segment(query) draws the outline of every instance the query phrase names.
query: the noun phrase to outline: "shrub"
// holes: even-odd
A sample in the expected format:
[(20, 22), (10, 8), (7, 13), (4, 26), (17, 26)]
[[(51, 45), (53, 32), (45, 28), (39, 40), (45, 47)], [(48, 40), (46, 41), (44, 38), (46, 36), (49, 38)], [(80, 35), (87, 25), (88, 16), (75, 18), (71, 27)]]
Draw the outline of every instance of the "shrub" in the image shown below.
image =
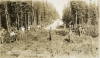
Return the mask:
[(89, 26), (85, 26), (85, 34), (88, 35), (92, 36), (94, 39), (94, 37), (98, 37), (99, 33), (98, 28), (98, 26), (91, 25), (88, 27)]

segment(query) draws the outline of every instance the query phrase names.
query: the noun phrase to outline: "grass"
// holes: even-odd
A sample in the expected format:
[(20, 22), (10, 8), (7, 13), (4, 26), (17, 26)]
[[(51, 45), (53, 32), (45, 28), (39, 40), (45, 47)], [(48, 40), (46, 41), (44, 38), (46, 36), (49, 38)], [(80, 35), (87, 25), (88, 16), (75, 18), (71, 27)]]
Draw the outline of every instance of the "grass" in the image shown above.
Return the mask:
[[(48, 36), (48, 31), (44, 30), (37, 30), (35, 31), (31, 30), (27, 33), (28, 37), (26, 42), (23, 40), (13, 42), (15, 43), (6, 44), (2, 44), (4, 45), (0, 47), (0, 53), (2, 54), (12, 56), (9, 58), (22, 57), (20, 58), (25, 58), (27, 55), (27, 58), (32, 58), (30, 57), (36, 58), (34, 57), (39, 58), (39, 57), (41, 58), (56, 58), (56, 56), (61, 57), (63, 57), (64, 58), (65, 56), (71, 58), (71, 56), (73, 56), (77, 58), (82, 58), (80, 57), (83, 56), (83, 58), (87, 56), (87, 58), (90, 58), (88, 57), (92, 56), (92, 58), (98, 57), (98, 51), (99, 45), (98, 47), (99, 42), (98, 41), (98, 37), (96, 37), (94, 38), (88, 35), (86, 35), (88, 36), (84, 35), (80, 37), (79, 36), (74, 34), (72, 35), (73, 39), (70, 39), (74, 42), (68, 42), (64, 40), (68, 38), (67, 32), (61, 31), (52, 31), (52, 39), (53, 40), (49, 41), (46, 39), (50, 36)], [(7, 51), (14, 51), (14, 53), (10, 54), (11, 55), (7, 54)], [(43, 56), (39, 56), (39, 54), (46, 54)], [(56, 34), (56, 32), (58, 33), (60, 34)], [(4, 56), (1, 57), (4, 58)], [(25, 36), (24, 38), (26, 38)], [(78, 55), (82, 55), (80, 56)], [(27, 52), (24, 52), (25, 51)], [(1, 53), (2, 52), (4, 53)], [(18, 53), (20, 54), (17, 54)], [(48, 57), (47, 56), (48, 54)]]

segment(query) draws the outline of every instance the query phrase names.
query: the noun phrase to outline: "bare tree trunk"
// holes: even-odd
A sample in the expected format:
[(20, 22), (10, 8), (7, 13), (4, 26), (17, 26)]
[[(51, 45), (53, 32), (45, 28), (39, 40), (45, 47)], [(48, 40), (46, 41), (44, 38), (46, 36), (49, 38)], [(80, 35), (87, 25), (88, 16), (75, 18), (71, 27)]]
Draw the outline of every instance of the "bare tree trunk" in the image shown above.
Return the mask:
[(17, 28), (17, 23), (18, 21), (16, 17), (16, 19), (16, 26)]
[(34, 18), (33, 16), (34, 20), (34, 25), (36, 25), (36, 20), (37, 19), (36, 15), (37, 17), (36, 12), (34, 12)]
[(33, 10), (32, 13), (31, 25), (33, 25), (34, 20), (33, 19)]
[(82, 20), (81, 24), (83, 25), (83, 17)]
[(18, 28), (17, 29), (19, 30), (19, 16), (17, 11), (17, 26)]
[(26, 34), (27, 30), (27, 22), (26, 17), (27, 13), (25, 13), (25, 30), (26, 28), (25, 37), (26, 35), (25, 40), (25, 45), (27, 41), (27, 32)]
[(31, 0), (32, 4), (32, 14), (31, 25), (33, 25), (33, 1)]
[(27, 29), (26, 26), (27, 25), (26, 22), (26, 12), (25, 15), (25, 29)]
[(30, 25), (30, 17), (28, 12), (28, 28)]
[(0, 14), (0, 29), (1, 27), (1, 12)]
[(9, 28), (9, 24), (8, 20), (9, 22), (8, 15), (7, 7), (7, 3), (6, 1), (5, 8), (5, 12), (6, 16), (7, 28), (8, 33), (10, 31)]
[(9, 26), (8, 23), (9, 25), (8, 20), (8, 14), (6, 14), (6, 18), (7, 26), (7, 30), (9, 33)]
[(10, 17), (8, 13), (8, 23), (9, 29), (10, 31), (11, 24)]
[(22, 15), (22, 6), (21, 2), (22, 4), (21, 0), (20, 0), (20, 4), (21, 14), (21, 26), (23, 26)]
[(77, 26), (77, 9), (76, 11), (76, 28)]

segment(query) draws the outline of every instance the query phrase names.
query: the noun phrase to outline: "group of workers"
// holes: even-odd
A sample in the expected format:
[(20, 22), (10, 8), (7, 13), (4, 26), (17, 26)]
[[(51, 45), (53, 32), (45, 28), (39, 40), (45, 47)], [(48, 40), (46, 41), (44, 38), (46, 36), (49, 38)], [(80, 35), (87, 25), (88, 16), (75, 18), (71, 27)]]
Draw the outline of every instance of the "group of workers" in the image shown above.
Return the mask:
[[(76, 28), (77, 30), (78, 35), (81, 36), (83, 33), (84, 35), (84, 29), (81, 25)], [(21, 38), (23, 38), (24, 33), (25, 35), (25, 30), (24, 26), (22, 27), (21, 27), (19, 31), (21, 35)], [(1, 43), (3, 43), (4, 31), (4, 30), (3, 28), (0, 32), (0, 36), (1, 40), (0, 39)], [(69, 39), (72, 39), (72, 32), (73, 34), (72, 30), (72, 26), (70, 25), (69, 25)], [(11, 30), (9, 33), (11, 38), (17, 34), (14, 30)], [(51, 37), (51, 28), (50, 26), (49, 35), (49, 40), (51, 41), (52, 40)], [(38, 29), (40, 29), (41, 26), (40, 25), (36, 27), (40, 28)], [(28, 30), (32, 29), (30, 28), (32, 27), (28, 27)], [(15, 30), (17, 30), (16, 27)]]
[[(12, 28), (9, 30), (9, 32), (2, 28), (1, 28), (1, 30), (0, 30), (0, 43), (4, 43), (4, 38), (7, 34), (9, 38), (7, 40), (9, 40), (11, 42), (17, 39), (14, 37), (20, 33), (21, 34), (21, 37), (20, 38), (22, 38), (22, 34), (24, 34), (25, 31), (25, 28), (24, 27), (21, 27), (19, 31), (18, 32), (16, 27), (15, 28)], [(6, 39), (5, 39), (6, 40)]]
[[(17, 36), (18, 34), (20, 38), (18, 39), (23, 39), (23, 37), (27, 35), (25, 34), (26, 30), (24, 26), (23, 26), (18, 30), (17, 31), (17, 27), (14, 27), (10, 28), (10, 32), (9, 30), (8, 34), (10, 38), (10, 41), (14, 41), (13, 38), (15, 38), (16, 34)], [(5, 29), (1, 28), (0, 33), (0, 43), (3, 43), (4, 41), (4, 39), (3, 39), (5, 36), (6, 31), (7, 32)], [(30, 26), (29, 25), (27, 31), (28, 31), (33, 28)], [(40, 25), (38, 25), (37, 28), (40, 29), (43, 27)], [(19, 35), (19, 34), (20, 34), (21, 35)], [(7, 38), (7, 40), (8, 40), (8, 39)]]
[[(84, 34), (85, 32), (84, 28), (80, 25), (78, 26), (73, 30), (75, 30), (75, 34), (76, 33), (80, 36)], [(72, 30), (74, 28), (70, 27), (73, 25), (69, 25), (69, 39), (73, 39), (72, 34), (73, 33)]]

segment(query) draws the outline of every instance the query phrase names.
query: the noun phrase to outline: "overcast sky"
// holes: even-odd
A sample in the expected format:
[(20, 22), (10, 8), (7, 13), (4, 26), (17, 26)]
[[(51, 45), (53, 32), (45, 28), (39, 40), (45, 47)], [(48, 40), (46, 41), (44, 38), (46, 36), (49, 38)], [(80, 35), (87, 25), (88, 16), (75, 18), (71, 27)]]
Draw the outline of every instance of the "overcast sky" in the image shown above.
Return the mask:
[[(49, 2), (53, 3), (53, 4), (56, 8), (58, 12), (60, 15), (60, 17), (62, 17), (62, 13), (64, 6), (64, 5), (68, 5), (69, 1), (70, 0), (46, 0)], [(91, 0), (92, 4), (94, 1), (97, 5), (98, 0)], [(88, 3), (90, 3), (90, 0), (82, 0), (85, 1)], [(79, 0), (75, 0), (73, 1), (77, 1)]]
[(65, 3), (67, 5), (68, 4), (68, 0), (46, 0), (49, 2), (53, 3), (54, 6), (58, 12), (60, 16), (61, 18), (62, 16), (62, 11), (64, 7)]

